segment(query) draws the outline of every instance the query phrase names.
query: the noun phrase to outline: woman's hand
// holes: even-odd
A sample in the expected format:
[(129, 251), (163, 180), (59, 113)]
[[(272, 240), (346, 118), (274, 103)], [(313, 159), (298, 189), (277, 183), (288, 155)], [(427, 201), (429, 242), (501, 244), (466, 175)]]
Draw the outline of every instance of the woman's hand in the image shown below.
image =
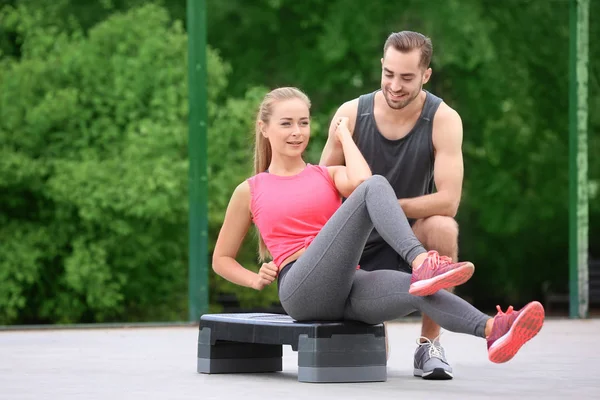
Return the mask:
[(346, 137), (350, 137), (352, 136), (349, 130), (348, 125), (349, 118), (345, 117), (340, 117), (336, 123), (336, 128), (335, 135), (336, 133), (336, 138), (341, 144)]
[(273, 282), (276, 278), (278, 273), (278, 269), (274, 262), (272, 261), (268, 263), (263, 263), (257, 275), (257, 278), (252, 287), (256, 290), (261, 290)]
[(349, 117), (339, 117), (332, 125), (337, 143), (341, 143), (345, 161), (345, 166), (328, 167), (336, 188), (342, 197), (347, 197), (364, 181), (373, 175), (368, 164), (356, 144), (348, 127)]

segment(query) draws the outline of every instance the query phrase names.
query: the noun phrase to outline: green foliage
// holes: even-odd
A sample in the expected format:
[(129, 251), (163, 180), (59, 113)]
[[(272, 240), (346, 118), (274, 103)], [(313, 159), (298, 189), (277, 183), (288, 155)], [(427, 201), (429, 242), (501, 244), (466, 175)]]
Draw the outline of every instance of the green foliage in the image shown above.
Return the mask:
[[(568, 260), (567, 208), (568, 204), (568, 67), (569, 45), (568, 2), (449, 0), (432, 7), (430, 3), (417, 0), (381, 2), (307, 0), (302, 2), (286, 2), (229, 0), (226, 5), (209, 1), (211, 44), (219, 49), (235, 70), (243, 70), (247, 79), (231, 82), (232, 91), (236, 92), (256, 83), (271, 85), (294, 84), (305, 90), (313, 100), (315, 119), (325, 126), (335, 109), (343, 102), (378, 88), (383, 43), (390, 32), (405, 29), (423, 32), (431, 37), (434, 45), (433, 78), (426, 87), (460, 112), (464, 125), (465, 180), (462, 205), (458, 217), (461, 228), (461, 258), (475, 261), (479, 269), (470, 284), (462, 288), (478, 301), (502, 299), (518, 302), (540, 295), (545, 280), (559, 290), (567, 280)], [(592, 61), (600, 59), (600, 49), (595, 38), (600, 30), (600, 2), (591, 2), (590, 47), (590, 111), (600, 102), (599, 70)], [(600, 163), (592, 156), (600, 151), (598, 137), (600, 124), (596, 114), (590, 112), (590, 180), (597, 185), (600, 178)], [(597, 190), (590, 199), (591, 223), (600, 215)], [(321, 150), (327, 130), (312, 131), (315, 138), (312, 150)], [(600, 239), (592, 224), (590, 250)]]
[[(85, 33), (77, 29), (69, 33), (57, 26), (41, 24), (41, 15), (23, 7), (4, 10), (5, 29), (12, 29), (22, 42), (20, 58), (3, 58), (0, 76), (0, 137), (3, 144), (0, 159), (1, 215), (0, 241), (0, 323), (29, 322), (80, 322), (116, 320), (169, 320), (185, 318), (187, 303), (187, 92), (187, 39), (181, 23), (172, 21), (163, 8), (147, 6), (124, 13), (115, 13)], [(255, 90), (242, 99), (230, 98), (226, 104), (215, 103), (227, 84), (228, 66), (209, 48), (208, 55), (209, 78), (210, 160), (211, 204), (211, 233), (216, 231), (234, 181), (239, 182), (248, 176), (250, 125), (258, 94)], [(246, 250), (246, 263), (255, 263), (255, 251)]]
[[(72, 0), (0, 0), (0, 271), (0, 324), (11, 323), (177, 320), (187, 316), (188, 179), (187, 40), (185, 32), (185, 2), (178, 0), (95, 0), (84, 2)], [(461, 229), (461, 258), (475, 261), (479, 271), (461, 291), (487, 307), (490, 300), (521, 302), (539, 295), (544, 281), (559, 289), (567, 283), (568, 97), (568, 2), (449, 0), (435, 5), (419, 0), (364, 2), (360, 0), (229, 0), (208, 2), (208, 100), (209, 247), (212, 251), (233, 188), (250, 175), (256, 106), (269, 88), (286, 85), (299, 86), (313, 101), (312, 143), (306, 157), (312, 163), (319, 159), (331, 115), (341, 103), (379, 87), (382, 44), (390, 32), (408, 28), (428, 34), (434, 42), (433, 77), (427, 87), (460, 112), (464, 125), (465, 183), (459, 218)], [(600, 153), (600, 116), (593, 112), (600, 104), (600, 43), (600, 2), (591, 2), (590, 49), (590, 251), (600, 241), (598, 189), (600, 164), (594, 155)], [(275, 284), (262, 292), (237, 287), (210, 273), (211, 306), (216, 309), (219, 294), (235, 293), (244, 307), (264, 306), (276, 301)], [(240, 252), (239, 261), (248, 268), (257, 270), (255, 234), (249, 234)]]

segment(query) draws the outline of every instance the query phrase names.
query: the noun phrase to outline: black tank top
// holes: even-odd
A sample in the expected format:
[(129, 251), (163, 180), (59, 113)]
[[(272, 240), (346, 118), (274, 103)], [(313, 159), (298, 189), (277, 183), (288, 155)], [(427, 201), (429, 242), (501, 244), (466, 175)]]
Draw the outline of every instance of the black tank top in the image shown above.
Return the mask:
[[(379, 90), (372, 93), (363, 95), (359, 97), (358, 111), (353, 136), (356, 143), (369, 165), (373, 174), (385, 176), (393, 187), (397, 198), (407, 198), (416, 197), (432, 193), (434, 189), (433, 171), (434, 167), (434, 155), (432, 137), (433, 118), (440, 104), (442, 99), (426, 91), (426, 99), (421, 113), (415, 125), (405, 137), (397, 140), (390, 140), (384, 137), (377, 128), (373, 112), (375, 95)], [(372, 250), (385, 243), (380, 235), (374, 230), (367, 242), (365, 252)], [(414, 220), (408, 220), (412, 224)]]

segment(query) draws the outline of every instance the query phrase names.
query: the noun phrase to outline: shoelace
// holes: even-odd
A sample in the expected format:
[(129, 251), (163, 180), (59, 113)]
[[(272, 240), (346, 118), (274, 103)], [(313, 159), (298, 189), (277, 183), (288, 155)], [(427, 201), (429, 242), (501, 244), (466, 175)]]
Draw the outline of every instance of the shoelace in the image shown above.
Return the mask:
[[(443, 361), (444, 357), (441, 346), (435, 342), (438, 341), (441, 334), (432, 342), (430, 339), (422, 336), (416, 340), (419, 346), (428, 346), (428, 353), (431, 358), (437, 358)], [(420, 341), (425, 339), (425, 342)]]
[(496, 308), (498, 312), (498, 315), (505, 315), (512, 314), (514, 310), (513, 306), (512, 305), (508, 307), (506, 312), (503, 312), (499, 304), (498, 306), (497, 304)]
[(428, 251), (428, 258), (432, 261), (428, 264), (431, 269), (435, 269), (442, 266), (449, 264), (453, 262), (451, 258), (447, 256), (440, 256), (438, 252), (434, 251), (430, 251), (429, 253)]
[[(496, 307), (498, 313), (494, 319), (494, 322), (492, 330), (488, 339), (492, 339), (494, 340), (501, 336), (509, 328), (512, 323), (514, 310), (513, 306), (509, 306), (505, 312), (503, 312), (499, 304)], [(506, 317), (497, 320), (498, 317)]]

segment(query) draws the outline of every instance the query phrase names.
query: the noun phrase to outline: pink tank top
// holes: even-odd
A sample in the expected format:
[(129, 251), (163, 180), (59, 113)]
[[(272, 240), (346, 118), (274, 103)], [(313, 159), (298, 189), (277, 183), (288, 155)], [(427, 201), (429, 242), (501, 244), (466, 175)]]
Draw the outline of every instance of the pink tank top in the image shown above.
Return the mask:
[(341, 204), (341, 198), (328, 172), (326, 167), (308, 164), (306, 168), (298, 174), (293, 176), (276, 176), (266, 172), (258, 174), (248, 179), (251, 193), (251, 211), (253, 219), (267, 247), (273, 258), (274, 263), (279, 267), (284, 260), (301, 249), (308, 247), (317, 234)]

